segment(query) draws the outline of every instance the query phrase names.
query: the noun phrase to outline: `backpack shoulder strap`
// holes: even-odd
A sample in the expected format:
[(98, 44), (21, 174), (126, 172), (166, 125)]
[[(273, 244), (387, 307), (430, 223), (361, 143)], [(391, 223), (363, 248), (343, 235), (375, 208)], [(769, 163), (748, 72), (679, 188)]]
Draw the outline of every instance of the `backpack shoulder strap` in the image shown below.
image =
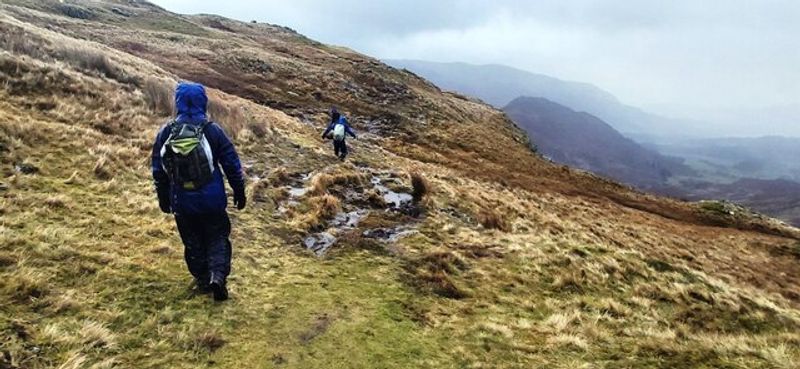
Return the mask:
[(199, 126), (198, 132), (202, 133), (200, 134), (204, 133), (206, 128), (210, 125), (214, 124), (214, 122), (206, 120), (207, 121), (202, 122)]
[(179, 126), (179, 122), (178, 124), (177, 119), (173, 119), (167, 123), (167, 129), (170, 133), (170, 135), (174, 134), (175, 133), (175, 129)]

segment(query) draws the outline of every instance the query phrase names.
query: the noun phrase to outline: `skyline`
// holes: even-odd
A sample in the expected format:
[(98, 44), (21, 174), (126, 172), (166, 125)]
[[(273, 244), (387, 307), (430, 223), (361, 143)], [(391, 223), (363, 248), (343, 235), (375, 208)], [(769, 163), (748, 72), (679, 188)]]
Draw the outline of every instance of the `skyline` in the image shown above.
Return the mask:
[(702, 2), (679, 0), (668, 2), (632, 2), (621, 0), (548, 0), (532, 3), (504, 0), (489, 3), (476, 0), (448, 0), (435, 2), (386, 0), (366, 3), (353, 0), (335, 1), (298, 0), (291, 2), (236, 0), (225, 1), (155, 0), (156, 4), (175, 12), (187, 14), (210, 13), (245, 21), (253, 20), (287, 26), (318, 41), (347, 47), (379, 59), (414, 59), (441, 62), (463, 62), (475, 64), (500, 64), (565, 80), (590, 83), (610, 92), (626, 103), (664, 114), (688, 117), (735, 117), (738, 110), (785, 111), (800, 112), (800, 40), (800, 3), (787, 0), (770, 0), (757, 2), (712, 0)]

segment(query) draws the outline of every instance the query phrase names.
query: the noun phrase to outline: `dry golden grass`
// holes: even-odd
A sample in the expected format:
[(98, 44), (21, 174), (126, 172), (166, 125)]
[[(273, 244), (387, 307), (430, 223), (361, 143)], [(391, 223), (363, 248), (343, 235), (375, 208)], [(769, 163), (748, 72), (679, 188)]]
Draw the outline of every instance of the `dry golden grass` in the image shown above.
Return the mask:
[(282, 167), (275, 168), (270, 171), (267, 177), (267, 179), (271, 184), (275, 186), (279, 186), (283, 185), (287, 183), (291, 177), (289, 172), (286, 168), (281, 166)]
[(455, 299), (461, 299), (466, 297), (470, 294), (454, 282), (453, 277), (467, 269), (467, 264), (459, 257), (455, 254), (450, 252), (431, 252), (416, 260), (412, 260), (409, 264), (408, 268), (410, 275), (408, 278), (412, 279), (412, 284), (416, 285), (425, 290), (426, 289), (440, 296)]
[(260, 179), (256, 181), (249, 184), (248, 189), (249, 194), (248, 198), (256, 202), (263, 202), (269, 200), (270, 198), (268, 191), (271, 187), (271, 181), (263, 179)]
[(494, 229), (499, 230), (505, 232), (509, 232), (511, 229), (509, 222), (505, 219), (506, 218), (494, 209), (483, 208), (477, 215), (478, 222), (486, 229)]
[(358, 187), (363, 186), (366, 180), (365, 175), (356, 171), (355, 168), (346, 166), (335, 168), (333, 171), (320, 173), (311, 178), (309, 185), (308, 192), (313, 195), (322, 195), (329, 192), (330, 188), (336, 186), (341, 186)]
[(152, 111), (159, 115), (170, 116), (174, 115), (175, 110), (174, 103), (174, 86), (176, 85), (175, 81), (158, 79), (150, 77), (145, 80), (142, 89), (148, 108)]
[(240, 133), (247, 123), (244, 113), (241, 107), (237, 105), (229, 104), (222, 100), (215, 98), (214, 98), (213, 94), (208, 104), (208, 110), (209, 120), (213, 121), (221, 125), (229, 136), (234, 139), (239, 139)]
[(306, 207), (296, 213), (296, 215), (291, 221), (292, 226), (296, 229), (303, 231), (314, 230), (320, 230), (328, 220), (332, 219), (341, 210), (341, 203), (339, 199), (329, 194), (325, 194), (320, 196), (315, 196), (308, 198), (305, 202)]
[(260, 122), (249, 122), (247, 125), (248, 130), (254, 134), (258, 138), (263, 138), (270, 134), (270, 131), (266, 123)]

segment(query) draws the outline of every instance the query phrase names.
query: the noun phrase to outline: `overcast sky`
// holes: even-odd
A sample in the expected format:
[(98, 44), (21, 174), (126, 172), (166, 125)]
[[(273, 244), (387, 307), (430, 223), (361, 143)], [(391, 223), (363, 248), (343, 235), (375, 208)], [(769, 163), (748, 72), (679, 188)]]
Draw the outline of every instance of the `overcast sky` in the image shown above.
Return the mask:
[(346, 46), (375, 57), (467, 62), (480, 64), (499, 63), (564, 79), (593, 83), (613, 93), (626, 103), (647, 107), (693, 106), (699, 108), (732, 107), (761, 107), (800, 104), (800, 0), (499, 0), (342, 0), (338, 1), (312, 0), (207, 0), (154, 0), (158, 5), (180, 13), (214, 13), (246, 21), (255, 20), (288, 26), (318, 41)]

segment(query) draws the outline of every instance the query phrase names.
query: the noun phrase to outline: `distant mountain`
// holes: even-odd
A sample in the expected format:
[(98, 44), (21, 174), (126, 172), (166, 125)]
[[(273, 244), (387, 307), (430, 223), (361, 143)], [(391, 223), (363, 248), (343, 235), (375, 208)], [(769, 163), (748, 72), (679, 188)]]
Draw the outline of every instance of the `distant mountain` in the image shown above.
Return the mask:
[(584, 112), (578, 112), (559, 104), (543, 98), (521, 97), (514, 100), (504, 108), (509, 117), (528, 133), (539, 149), (541, 153), (560, 163), (577, 167), (616, 179), (641, 188), (660, 188), (677, 171), (684, 175), (688, 174), (689, 168), (683, 165), (680, 160), (667, 157), (641, 146), (632, 140), (625, 137), (599, 118)]
[(411, 60), (386, 60), (387, 63), (398, 68), (404, 68), (429, 80), (442, 88), (478, 98), (497, 107), (501, 108), (516, 98), (522, 96), (542, 97), (575, 110), (589, 113), (605, 121), (617, 130), (627, 134), (654, 136), (676, 136), (679, 131), (681, 135), (713, 135), (715, 132), (704, 132), (702, 123), (685, 120), (679, 120), (667, 118), (645, 112), (640, 109), (623, 104), (612, 94), (591, 84), (566, 81), (501, 65), (475, 65), (463, 63), (441, 63)]

